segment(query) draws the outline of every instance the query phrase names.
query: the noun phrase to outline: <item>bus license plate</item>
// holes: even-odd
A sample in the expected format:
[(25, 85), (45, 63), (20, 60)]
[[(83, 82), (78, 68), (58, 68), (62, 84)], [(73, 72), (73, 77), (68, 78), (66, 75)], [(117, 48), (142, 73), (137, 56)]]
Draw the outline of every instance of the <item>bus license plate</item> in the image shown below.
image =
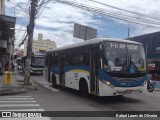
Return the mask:
[(134, 91), (132, 90), (125, 90), (125, 93), (132, 93)]

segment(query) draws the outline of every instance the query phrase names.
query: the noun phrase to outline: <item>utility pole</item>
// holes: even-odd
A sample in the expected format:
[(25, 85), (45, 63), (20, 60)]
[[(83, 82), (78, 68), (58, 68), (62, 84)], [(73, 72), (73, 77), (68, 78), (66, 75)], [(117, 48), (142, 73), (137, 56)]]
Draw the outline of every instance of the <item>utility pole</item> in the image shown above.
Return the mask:
[(130, 36), (130, 28), (128, 26), (128, 39)]
[(128, 39), (130, 36), (130, 27), (128, 22)]
[(31, 63), (32, 49), (32, 45), (33, 37), (35, 22), (35, 17), (37, 12), (37, 8), (38, 0), (31, 0), (31, 4), (30, 17), (30, 22), (27, 28), (28, 38), (27, 52), (26, 63), (25, 62), (26, 68), (24, 78), (24, 85), (28, 85), (32, 84), (30, 82), (30, 71)]

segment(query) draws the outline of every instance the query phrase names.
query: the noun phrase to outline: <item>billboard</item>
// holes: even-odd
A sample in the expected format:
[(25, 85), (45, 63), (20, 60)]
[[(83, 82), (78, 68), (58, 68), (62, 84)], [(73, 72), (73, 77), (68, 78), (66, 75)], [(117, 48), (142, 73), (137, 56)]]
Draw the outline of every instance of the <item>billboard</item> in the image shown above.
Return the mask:
[(96, 29), (86, 26), (75, 23), (74, 26), (74, 30), (73, 37), (74, 37), (86, 40), (92, 39), (97, 37), (97, 29)]

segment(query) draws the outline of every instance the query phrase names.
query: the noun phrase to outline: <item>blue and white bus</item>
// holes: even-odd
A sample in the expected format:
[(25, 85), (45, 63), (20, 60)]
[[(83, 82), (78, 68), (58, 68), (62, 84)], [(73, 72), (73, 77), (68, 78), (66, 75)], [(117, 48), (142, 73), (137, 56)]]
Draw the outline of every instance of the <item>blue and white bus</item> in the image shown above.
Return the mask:
[(123, 95), (129, 93), (143, 93), (147, 91), (147, 81), (146, 62), (144, 50), (143, 45), (140, 43), (127, 40), (114, 39), (106, 38), (96, 38), (84, 42), (73, 45), (68, 46), (54, 49), (46, 52), (46, 60), (45, 65), (46, 79), (52, 83), (53, 87), (57, 87), (58, 85), (74, 89), (79, 90), (82, 94), (87, 95), (88, 93), (100, 96), (114, 96)]

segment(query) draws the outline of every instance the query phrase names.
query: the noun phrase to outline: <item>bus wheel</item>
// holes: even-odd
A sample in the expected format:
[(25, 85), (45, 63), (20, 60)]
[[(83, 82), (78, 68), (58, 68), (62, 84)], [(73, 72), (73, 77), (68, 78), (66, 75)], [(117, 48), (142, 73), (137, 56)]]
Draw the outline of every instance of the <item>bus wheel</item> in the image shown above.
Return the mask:
[(83, 80), (80, 80), (79, 86), (79, 90), (82, 95), (86, 97), (87, 95), (88, 97), (88, 87), (87, 83), (85, 79), (81, 79)]
[(56, 79), (54, 75), (52, 75), (52, 87), (56, 88), (57, 86)]

